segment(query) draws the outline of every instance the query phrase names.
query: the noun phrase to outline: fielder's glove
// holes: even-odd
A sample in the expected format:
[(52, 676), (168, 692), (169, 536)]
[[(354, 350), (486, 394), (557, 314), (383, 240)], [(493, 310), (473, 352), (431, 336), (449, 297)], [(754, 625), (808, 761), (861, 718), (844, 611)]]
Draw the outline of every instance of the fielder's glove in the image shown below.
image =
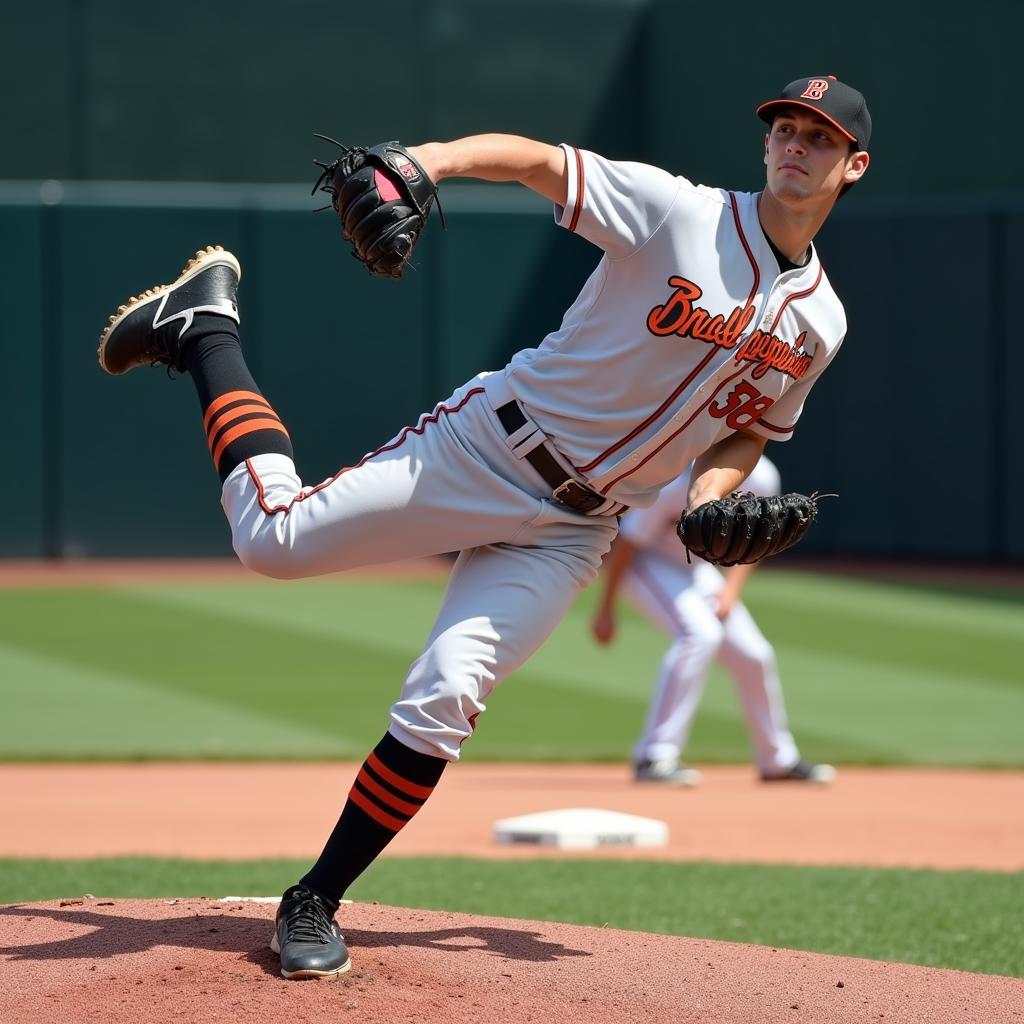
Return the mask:
[(315, 161), (323, 170), (313, 189), (327, 192), (331, 197), (331, 205), (339, 217), (343, 238), (352, 243), (352, 255), (363, 263), (371, 274), (395, 279), (400, 278), (409, 261), (437, 194), (437, 188), (420, 164), (397, 142), (382, 143), (371, 147), (348, 147), (327, 138), (342, 150), (341, 156), (330, 164)]
[(792, 493), (780, 496), (758, 496), (748, 493), (735, 493), (725, 498), (709, 501), (692, 510), (684, 510), (677, 523), (677, 534), (688, 551), (716, 565), (729, 566), (742, 563), (752, 563), (785, 550), (800, 541), (817, 516), (818, 508), (817, 499), (826, 495)]

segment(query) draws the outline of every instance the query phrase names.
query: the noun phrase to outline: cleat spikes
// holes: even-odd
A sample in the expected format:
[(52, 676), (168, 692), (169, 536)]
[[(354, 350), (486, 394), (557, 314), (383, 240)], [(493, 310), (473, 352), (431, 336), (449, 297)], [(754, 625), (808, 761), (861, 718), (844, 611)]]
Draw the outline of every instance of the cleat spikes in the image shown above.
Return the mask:
[[(183, 332), (177, 322), (188, 309), (177, 310), (175, 304), (192, 303), (238, 322), (236, 290), (241, 271), (236, 258), (220, 246), (209, 245), (196, 251), (176, 280), (170, 284), (158, 284), (134, 294), (111, 315), (100, 336), (97, 352), (100, 366), (107, 373), (119, 375), (137, 367), (162, 364), (182, 371)], [(156, 298), (171, 302), (164, 320), (157, 326), (154, 316)]]

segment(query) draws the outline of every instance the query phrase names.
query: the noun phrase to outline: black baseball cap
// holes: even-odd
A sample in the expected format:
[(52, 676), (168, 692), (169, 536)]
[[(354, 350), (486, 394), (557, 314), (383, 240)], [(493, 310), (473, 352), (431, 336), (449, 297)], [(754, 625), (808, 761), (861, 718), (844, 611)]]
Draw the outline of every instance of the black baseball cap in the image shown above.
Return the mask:
[(864, 96), (858, 91), (840, 81), (833, 75), (820, 75), (801, 78), (789, 83), (778, 98), (767, 101), (758, 106), (756, 112), (759, 118), (770, 124), (781, 107), (801, 107), (813, 111), (840, 130), (859, 150), (867, 151), (871, 133), (871, 119)]

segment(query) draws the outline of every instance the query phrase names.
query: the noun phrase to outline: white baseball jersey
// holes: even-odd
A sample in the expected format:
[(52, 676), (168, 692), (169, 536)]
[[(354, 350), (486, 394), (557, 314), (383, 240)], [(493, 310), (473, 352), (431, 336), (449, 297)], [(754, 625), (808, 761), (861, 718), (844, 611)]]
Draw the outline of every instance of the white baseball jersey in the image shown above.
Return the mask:
[(604, 249), (604, 256), (558, 327), (537, 348), (520, 351), (503, 370), (510, 388), (541, 429), (595, 490), (623, 504), (645, 506), (699, 454), (732, 432), (747, 428), (778, 442), (790, 438), (811, 386), (834, 356), (846, 332), (845, 314), (812, 247), (807, 265), (783, 273), (759, 224), (755, 195), (705, 187), (644, 164), (613, 161), (566, 145), (570, 183), (565, 207), (555, 207), (556, 222)]

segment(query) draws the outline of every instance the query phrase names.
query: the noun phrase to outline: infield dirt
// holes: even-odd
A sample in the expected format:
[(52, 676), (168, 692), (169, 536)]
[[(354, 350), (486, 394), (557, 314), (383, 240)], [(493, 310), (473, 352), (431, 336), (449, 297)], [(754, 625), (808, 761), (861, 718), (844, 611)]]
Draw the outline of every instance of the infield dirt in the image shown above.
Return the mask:
[[(829, 786), (759, 783), (748, 766), (708, 766), (699, 789), (675, 790), (633, 784), (626, 765), (466, 764), (451, 766), (430, 802), (388, 848), (385, 855), (452, 854), (487, 857), (558, 856), (559, 851), (496, 845), (491, 834), (496, 819), (558, 808), (595, 807), (661, 819), (669, 824), (669, 846), (642, 851), (650, 859), (1015, 871), (1024, 868), (1024, 773), (881, 768), (841, 768), (837, 781)], [(301, 764), (0, 764), (0, 820), (20, 823), (0, 835), (0, 857), (88, 857), (132, 854), (205, 858), (314, 857), (319, 850), (359, 766), (345, 763)], [(605, 849), (591, 855), (630, 857), (634, 851)]]

